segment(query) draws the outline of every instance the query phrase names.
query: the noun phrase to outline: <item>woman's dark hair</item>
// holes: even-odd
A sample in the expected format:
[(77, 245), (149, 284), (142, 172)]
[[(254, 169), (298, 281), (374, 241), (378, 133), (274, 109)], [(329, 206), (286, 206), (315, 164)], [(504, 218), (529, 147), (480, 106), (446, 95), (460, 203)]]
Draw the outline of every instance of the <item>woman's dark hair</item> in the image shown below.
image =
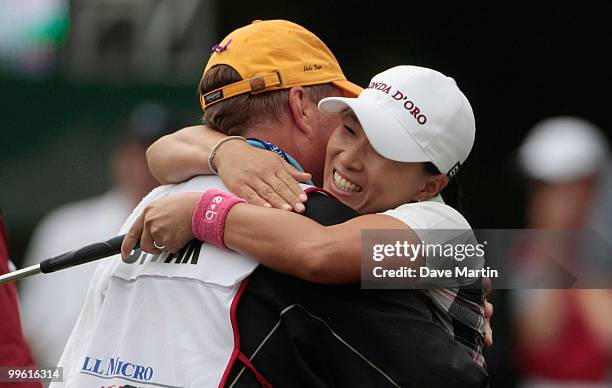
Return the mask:
[[(457, 174), (454, 177), (450, 179), (448, 184), (440, 193), (445, 203), (452, 207), (461, 213), (463, 213), (463, 206), (462, 201), (463, 197), (461, 189)], [(425, 172), (430, 175), (437, 175), (441, 173), (437, 167), (433, 163), (429, 162), (424, 162), (423, 165)]]

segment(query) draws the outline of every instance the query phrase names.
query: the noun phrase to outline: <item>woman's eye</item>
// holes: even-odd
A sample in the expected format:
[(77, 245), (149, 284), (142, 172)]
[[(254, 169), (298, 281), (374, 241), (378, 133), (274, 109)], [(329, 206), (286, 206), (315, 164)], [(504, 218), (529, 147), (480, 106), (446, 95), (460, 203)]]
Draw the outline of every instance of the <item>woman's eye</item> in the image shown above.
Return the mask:
[(349, 127), (345, 125), (344, 126), (345, 130), (349, 132), (351, 135), (355, 135), (355, 131)]

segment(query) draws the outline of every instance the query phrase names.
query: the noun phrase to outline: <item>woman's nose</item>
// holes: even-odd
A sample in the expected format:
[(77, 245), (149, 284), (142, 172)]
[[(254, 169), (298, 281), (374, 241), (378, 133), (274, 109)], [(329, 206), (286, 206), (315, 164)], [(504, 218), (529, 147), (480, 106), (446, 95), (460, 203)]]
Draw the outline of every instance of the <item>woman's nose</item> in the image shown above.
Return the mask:
[(360, 146), (353, 146), (348, 148), (343, 152), (342, 152), (340, 160), (342, 165), (347, 169), (358, 171), (363, 170), (363, 157), (365, 156), (364, 152), (364, 148)]

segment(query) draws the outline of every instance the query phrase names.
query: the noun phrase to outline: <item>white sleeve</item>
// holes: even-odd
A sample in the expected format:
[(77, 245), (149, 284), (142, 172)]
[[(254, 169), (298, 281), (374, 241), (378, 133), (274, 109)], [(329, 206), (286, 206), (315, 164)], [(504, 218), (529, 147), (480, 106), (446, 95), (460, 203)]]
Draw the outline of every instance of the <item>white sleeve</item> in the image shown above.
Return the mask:
[[(464, 249), (468, 245), (476, 246), (478, 243), (469, 223), (458, 211), (443, 203), (432, 201), (406, 204), (394, 209), (382, 213), (391, 216), (403, 222), (412, 229), (427, 248), (425, 259), (425, 266), (430, 269), (451, 269), (455, 274), (455, 268), (467, 267), (469, 269), (481, 269), (484, 265), (484, 257), (480, 255), (467, 256), (457, 255), (458, 249)], [(468, 277), (464, 278), (460, 277), (453, 277), (447, 286), (454, 287), (472, 283), (474, 279)], [(441, 252), (449, 252), (445, 248), (452, 245), (454, 256), (446, 256)], [(456, 259), (463, 256), (461, 260)]]
[(439, 229), (471, 229), (470, 225), (464, 217), (457, 211), (451, 207), (442, 203), (430, 201), (425, 202), (411, 203), (402, 205), (397, 208), (384, 212), (383, 214), (391, 216), (403, 222), (412, 229), (416, 230)]

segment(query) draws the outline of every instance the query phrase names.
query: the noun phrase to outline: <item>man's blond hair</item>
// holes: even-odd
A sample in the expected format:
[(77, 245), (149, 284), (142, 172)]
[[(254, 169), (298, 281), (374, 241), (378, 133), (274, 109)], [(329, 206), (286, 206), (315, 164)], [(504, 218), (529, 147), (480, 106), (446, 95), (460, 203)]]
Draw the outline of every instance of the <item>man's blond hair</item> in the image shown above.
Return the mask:
[[(284, 113), (288, 112), (288, 104), (289, 88), (256, 94), (242, 94), (217, 103), (206, 108), (202, 118), (203, 123), (228, 135), (239, 135), (244, 133), (248, 128), (265, 121), (278, 120)], [(198, 92), (202, 95), (219, 88), (243, 80), (238, 72), (228, 65), (216, 65), (208, 70), (201, 79)], [(304, 86), (313, 104), (317, 104), (323, 98), (336, 95), (337, 89), (332, 83)]]

